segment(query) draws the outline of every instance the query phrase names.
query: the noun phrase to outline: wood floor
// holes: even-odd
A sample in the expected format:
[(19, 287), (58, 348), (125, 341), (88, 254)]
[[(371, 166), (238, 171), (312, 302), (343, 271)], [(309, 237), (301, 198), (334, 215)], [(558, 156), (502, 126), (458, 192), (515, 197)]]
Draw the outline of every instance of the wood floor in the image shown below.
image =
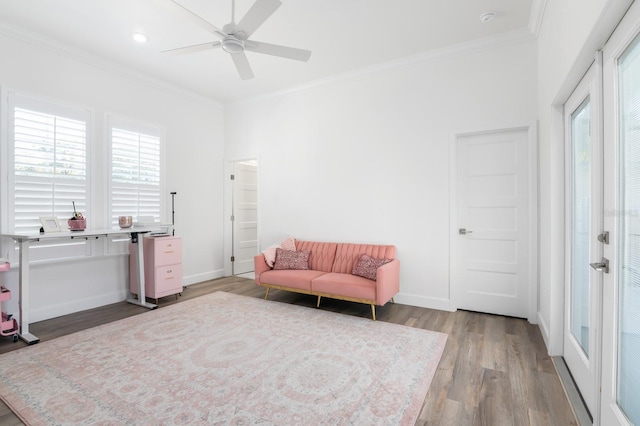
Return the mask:
[[(547, 354), (539, 329), (524, 320), (465, 311), (447, 312), (390, 303), (377, 309), (377, 320), (447, 333), (448, 338), (445, 350), (416, 424), (422, 425), (577, 425), (551, 359)], [(148, 311), (143, 308), (123, 302), (32, 324), (29, 330), (43, 341)], [(253, 281), (241, 278), (225, 278), (189, 286), (178, 300), (173, 296), (160, 299), (160, 309), (165, 306), (216, 291), (223, 291), (254, 297), (264, 297), (264, 290), (256, 286)], [(366, 305), (323, 298), (321, 309), (368, 318), (371, 314), (370, 307)], [(304, 306), (315, 309), (316, 297), (272, 290), (268, 299)], [(0, 425), (21, 425), (20, 420), (0, 401)], [(12, 343), (10, 338), (1, 338), (0, 343), (0, 354), (26, 346), (23, 342)]]

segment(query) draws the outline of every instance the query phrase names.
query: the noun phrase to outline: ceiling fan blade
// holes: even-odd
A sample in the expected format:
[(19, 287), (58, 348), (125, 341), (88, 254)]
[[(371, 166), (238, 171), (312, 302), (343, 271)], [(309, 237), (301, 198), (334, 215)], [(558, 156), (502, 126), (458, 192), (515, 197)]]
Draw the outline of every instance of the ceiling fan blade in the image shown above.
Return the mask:
[(206, 30), (216, 35), (221, 38), (223, 38), (227, 35), (224, 32), (214, 25), (204, 19), (190, 10), (186, 8), (174, 0), (169, 0), (168, 4), (173, 6), (173, 9), (180, 13), (192, 21)]
[(208, 43), (203, 43), (184, 47), (166, 50), (161, 52), (171, 55), (178, 55), (197, 52), (216, 48), (221, 47), (221, 42), (206, 42)]
[(280, 0), (257, 0), (242, 19), (237, 26), (236, 33), (240, 32), (245, 33), (242, 35), (245, 40), (251, 36), (280, 6), (282, 4)]
[(255, 41), (247, 40), (245, 43), (245, 50), (263, 54), (272, 55), (305, 62), (308, 61), (311, 55), (311, 51), (279, 45)]
[(230, 54), (232, 58), (236, 68), (242, 80), (246, 80), (254, 78), (254, 75), (251, 68), (245, 53), (241, 51), (240, 53)]

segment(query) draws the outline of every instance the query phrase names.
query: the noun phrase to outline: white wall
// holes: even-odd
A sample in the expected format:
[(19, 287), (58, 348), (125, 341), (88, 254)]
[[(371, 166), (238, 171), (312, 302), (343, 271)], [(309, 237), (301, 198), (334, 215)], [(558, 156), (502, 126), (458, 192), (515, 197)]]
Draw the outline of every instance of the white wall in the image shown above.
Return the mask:
[[(523, 125), (539, 118), (540, 204), (540, 259), (539, 320), (548, 346), (557, 352), (562, 326), (563, 280), (563, 144), (553, 109), (566, 98), (587, 66), (593, 49), (608, 23), (607, 10), (619, 10), (626, 0), (548, 0), (538, 41), (523, 43), (436, 60), (428, 59), (334, 80), (300, 91), (229, 105), (224, 113), (220, 105), (159, 86), (112, 68), (0, 34), (0, 87), (94, 109), (96, 144), (103, 145), (103, 118), (107, 112), (164, 126), (167, 143), (168, 191), (177, 191), (177, 234), (184, 237), (185, 278), (188, 283), (222, 275), (223, 263), (222, 230), (223, 157), (228, 160), (259, 158), (261, 243), (263, 247), (288, 234), (311, 239), (391, 243), (396, 244), (403, 264), (401, 290), (405, 303), (442, 308), (448, 301), (449, 146), (453, 133)], [(32, 299), (35, 320), (53, 315), (47, 307), (69, 305), (67, 294), (90, 285), (90, 294), (81, 293), (78, 304), (84, 308), (123, 296), (127, 260), (123, 257), (89, 260), (97, 267), (78, 274), (69, 274), (70, 265), (39, 265), (33, 271), (34, 288), (52, 285), (49, 276), (61, 277), (60, 292), (44, 300)], [(3, 278), (15, 286), (14, 272)], [(6, 143), (6, 129), (2, 130), (2, 143)]]
[(449, 150), (455, 133), (528, 125), (535, 121), (537, 113), (536, 45), (533, 40), (494, 48), (437, 58), (427, 58), (337, 79), (289, 93), (232, 104), (225, 109), (225, 160), (259, 158), (259, 203), (260, 245), (264, 248), (286, 235), (313, 240), (396, 244), (402, 265), (399, 302), (449, 310)]
[(562, 121), (562, 106), (592, 62), (596, 51), (602, 47), (629, 4), (630, 0), (574, 0), (554, 1), (548, 0), (538, 39), (538, 75), (539, 135), (540, 217), (539, 324), (549, 351), (552, 355), (562, 355), (562, 338), (564, 315), (564, 166), (564, 137)]
[[(2, 55), (0, 70), (0, 84), (5, 94), (8, 89), (58, 102), (92, 108), (94, 121), (92, 149), (98, 160), (93, 171), (93, 215), (88, 220), (94, 227), (106, 226), (104, 212), (106, 196), (102, 189), (106, 187), (103, 163), (100, 159), (105, 151), (105, 116), (110, 114), (159, 125), (164, 129), (166, 139), (167, 209), (165, 220), (171, 221), (169, 191), (176, 191), (176, 234), (183, 237), (183, 260), (185, 285), (222, 276), (223, 264), (222, 185), (223, 167), (223, 110), (221, 105), (159, 84), (123, 71), (114, 65), (43, 44), (39, 41), (25, 42), (22, 38), (0, 34), (0, 51)], [(32, 322), (125, 299), (128, 275), (127, 255), (112, 257), (98, 257), (70, 263), (33, 266), (31, 308)], [(17, 293), (16, 274), (12, 272), (1, 278)], [(6, 127), (0, 140), (6, 145)], [(1, 108), (6, 108), (6, 100), (2, 100)]]

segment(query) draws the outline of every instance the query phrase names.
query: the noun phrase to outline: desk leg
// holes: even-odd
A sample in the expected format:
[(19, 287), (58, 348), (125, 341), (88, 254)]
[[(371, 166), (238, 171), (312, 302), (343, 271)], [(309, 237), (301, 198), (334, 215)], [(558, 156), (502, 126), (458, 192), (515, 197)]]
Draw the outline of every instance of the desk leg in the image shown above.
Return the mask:
[(20, 248), (19, 255), (20, 268), (19, 271), (19, 310), (20, 316), (19, 337), (30, 345), (37, 343), (41, 340), (29, 332), (29, 259), (30, 242), (27, 240), (20, 240), (19, 243)]
[(126, 300), (127, 302), (141, 306), (150, 309), (158, 308), (156, 304), (146, 302), (144, 268), (144, 245), (142, 239), (143, 234), (132, 232), (131, 235), (131, 242), (136, 246), (137, 252), (136, 267), (138, 290), (138, 299), (131, 298)]

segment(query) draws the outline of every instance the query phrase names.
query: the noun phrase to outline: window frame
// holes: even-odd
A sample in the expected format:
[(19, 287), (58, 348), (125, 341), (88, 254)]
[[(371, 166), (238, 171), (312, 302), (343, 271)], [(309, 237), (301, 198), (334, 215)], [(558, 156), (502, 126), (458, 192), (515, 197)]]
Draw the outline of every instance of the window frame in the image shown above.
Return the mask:
[[(112, 152), (112, 130), (115, 128), (141, 134), (157, 137), (159, 140), (159, 152), (160, 158), (159, 162), (160, 170), (159, 177), (160, 181), (159, 186), (159, 217), (160, 223), (165, 223), (167, 215), (167, 201), (164, 195), (166, 191), (167, 182), (166, 169), (166, 145), (165, 130), (163, 126), (138, 120), (123, 117), (119, 115), (111, 113), (107, 113), (105, 117), (105, 126), (104, 130), (105, 150), (104, 176), (106, 184), (104, 187), (105, 209), (105, 215), (104, 220), (108, 227), (112, 226), (113, 203), (112, 194), (113, 187)], [(113, 254), (124, 253), (128, 252), (128, 239), (125, 239), (120, 236), (111, 236), (107, 238), (106, 254)], [(136, 216), (132, 219), (136, 222)]]
[[(3, 177), (1, 186), (3, 206), (0, 210), (0, 225), (4, 233), (15, 234), (15, 187), (16, 183), (15, 164), (15, 127), (16, 107), (58, 117), (85, 122), (85, 163), (84, 190), (85, 210), (83, 214), (91, 216), (94, 199), (92, 195), (92, 155), (94, 120), (94, 110), (88, 107), (45, 98), (41, 96), (36, 96), (15, 90), (2, 90), (2, 106), (6, 112), (1, 114), (2, 118), (0, 126), (6, 129), (1, 136), (6, 143), (2, 144), (0, 167)], [(75, 240), (66, 242), (56, 241), (50, 244), (38, 243), (34, 253), (39, 253), (30, 260), (35, 263), (83, 258), (92, 255), (92, 245), (87, 242), (80, 244)], [(8, 255), (11, 262), (17, 262), (17, 245), (8, 241), (1, 241), (0, 246), (3, 254)], [(68, 218), (64, 217), (57, 217), (64, 224)], [(36, 234), (39, 229), (34, 229), (32, 233)]]

